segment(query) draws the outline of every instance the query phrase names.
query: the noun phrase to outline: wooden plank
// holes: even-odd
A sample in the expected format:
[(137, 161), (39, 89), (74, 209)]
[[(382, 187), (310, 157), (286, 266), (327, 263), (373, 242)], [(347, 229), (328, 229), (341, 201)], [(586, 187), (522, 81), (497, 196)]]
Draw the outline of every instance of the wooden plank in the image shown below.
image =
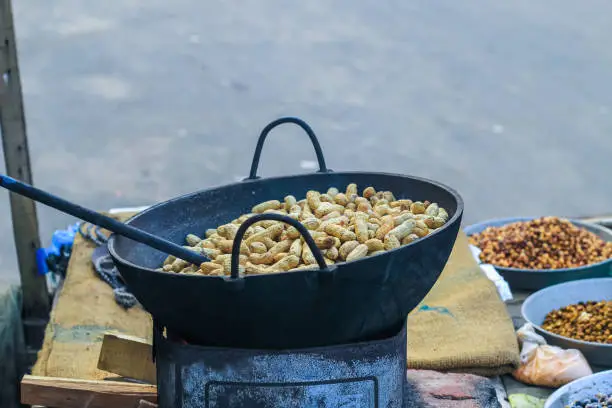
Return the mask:
[(104, 336), (97, 368), (126, 377), (151, 383), (156, 385), (156, 367), (152, 357), (152, 345), (144, 339), (132, 336), (114, 333), (107, 333)]
[(144, 401), (140, 401), (138, 408), (156, 408), (159, 406), (156, 404), (154, 404), (150, 402), (146, 401), (142, 400)]
[[(32, 176), (27, 138), (23, 101), (11, 2), (10, 0), (0, 0), (0, 61), (0, 122), (7, 175), (32, 184)], [(23, 297), (23, 312), (26, 329), (26, 341), (29, 345), (37, 348), (41, 346), (45, 327), (50, 308), (50, 301), (45, 278), (37, 273), (35, 253), (40, 246), (38, 223), (35, 203), (30, 200), (14, 194), (10, 194), (10, 199), (14, 236), (21, 278)]]
[(112, 381), (95, 381), (31, 376), (25, 375), (21, 383), (21, 403), (31, 405), (39, 405), (58, 408), (110, 408), (133, 408), (138, 406), (141, 400), (157, 403), (157, 387), (153, 385), (138, 384)]

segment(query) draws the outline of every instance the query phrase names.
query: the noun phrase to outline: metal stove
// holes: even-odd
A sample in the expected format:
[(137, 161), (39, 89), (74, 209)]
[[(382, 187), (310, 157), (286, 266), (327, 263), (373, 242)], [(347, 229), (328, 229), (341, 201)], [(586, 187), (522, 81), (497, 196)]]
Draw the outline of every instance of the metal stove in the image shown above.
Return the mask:
[(408, 402), (406, 375), (406, 329), (405, 325), (386, 338), (356, 343), (295, 350), (258, 350), (212, 347), (188, 344), (157, 327), (154, 334), (154, 346), (157, 369), (159, 408), (226, 408), (230, 407), (267, 408), (313, 407), (320, 408), (400, 408), (414, 405)]

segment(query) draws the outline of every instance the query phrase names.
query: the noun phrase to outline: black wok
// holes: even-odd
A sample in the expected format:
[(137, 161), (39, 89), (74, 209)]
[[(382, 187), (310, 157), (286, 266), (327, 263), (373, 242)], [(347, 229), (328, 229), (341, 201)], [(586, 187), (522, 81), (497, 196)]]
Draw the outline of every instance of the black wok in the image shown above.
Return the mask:
[[(308, 190), (324, 191), (333, 186), (341, 189), (354, 182), (361, 188), (372, 185), (378, 190), (390, 190), (399, 198), (436, 202), (449, 212), (449, 220), (445, 225), (424, 238), (386, 253), (320, 269), (239, 277), (234, 261), (232, 278), (169, 273), (155, 271), (166, 257), (165, 253), (125, 237), (114, 234), (108, 242), (110, 253), (129, 288), (142, 304), (161, 324), (190, 342), (215, 346), (251, 348), (299, 348), (334, 344), (376, 338), (400, 327), (409, 312), (424, 298), (438, 278), (449, 256), (457, 235), (463, 211), (463, 201), (456, 191), (437, 182), (412, 176), (380, 173), (350, 172), (333, 172), (327, 169), (316, 137), (308, 125), (296, 118), (282, 118), (268, 125), (260, 136), (249, 178), (241, 182), (188, 194), (153, 206), (130, 219), (127, 224), (180, 245), (189, 233), (202, 235), (207, 228), (215, 228), (249, 212), (254, 205), (270, 199), (282, 199), (288, 193), (302, 199)], [(260, 179), (255, 175), (264, 140), (271, 129), (286, 122), (296, 123), (307, 132), (314, 144), (320, 168), (319, 173)]]

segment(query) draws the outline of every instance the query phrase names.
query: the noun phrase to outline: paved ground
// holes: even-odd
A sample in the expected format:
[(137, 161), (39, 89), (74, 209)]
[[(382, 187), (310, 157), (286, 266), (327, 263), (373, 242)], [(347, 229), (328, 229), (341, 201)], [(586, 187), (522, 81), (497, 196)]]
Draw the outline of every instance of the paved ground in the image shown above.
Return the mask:
[[(543, 214), (578, 215), (611, 211), (610, 158), (612, 154), (612, 63), (610, 2), (594, 0), (586, 4), (569, 0), (495, 2), (479, 1), (322, 1), (293, 2), (160, 0), (107, 2), (24, 0), (14, 3), (31, 151), (36, 185), (98, 209), (153, 202), (203, 187), (230, 182), (246, 174), (258, 130), (267, 122), (281, 115), (296, 115), (308, 120), (319, 134), (331, 168), (404, 172), (438, 179), (460, 190), (466, 201), (466, 223), (502, 215)], [(291, 127), (273, 136), (262, 159), (264, 176), (307, 171), (314, 156), (304, 137)], [(0, 227), (7, 232), (0, 245), (1, 278), (16, 279), (7, 196), (2, 193)], [(70, 219), (43, 207), (38, 211), (44, 239)]]

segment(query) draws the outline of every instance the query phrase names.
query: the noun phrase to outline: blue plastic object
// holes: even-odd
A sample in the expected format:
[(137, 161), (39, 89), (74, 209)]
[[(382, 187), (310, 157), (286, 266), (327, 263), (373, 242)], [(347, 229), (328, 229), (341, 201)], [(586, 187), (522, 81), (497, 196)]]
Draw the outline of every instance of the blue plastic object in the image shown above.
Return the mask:
[(45, 275), (50, 271), (46, 262), (47, 256), (46, 248), (39, 248), (36, 252), (36, 261), (38, 273), (41, 275)]
[[(612, 258), (605, 261), (581, 267), (557, 269), (523, 269), (495, 266), (495, 268), (499, 273), (508, 283), (512, 290), (520, 289), (533, 291), (564, 282), (582, 279), (601, 278), (612, 276)], [(469, 236), (482, 232), (488, 227), (498, 227), (517, 222), (529, 221), (539, 217), (514, 217), (516, 218), (495, 219), (468, 226), (464, 228), (464, 232)], [(612, 241), (612, 230), (606, 228), (595, 224), (571, 219), (570, 222), (579, 227), (587, 230), (595, 234), (605, 241)]]
[(36, 258), (38, 273), (45, 276), (49, 271), (47, 263), (47, 259), (51, 254), (58, 256), (60, 255), (62, 247), (71, 248), (76, 234), (77, 234), (80, 223), (76, 223), (63, 230), (56, 230), (53, 234), (50, 247), (44, 248), (39, 248), (36, 253)]

